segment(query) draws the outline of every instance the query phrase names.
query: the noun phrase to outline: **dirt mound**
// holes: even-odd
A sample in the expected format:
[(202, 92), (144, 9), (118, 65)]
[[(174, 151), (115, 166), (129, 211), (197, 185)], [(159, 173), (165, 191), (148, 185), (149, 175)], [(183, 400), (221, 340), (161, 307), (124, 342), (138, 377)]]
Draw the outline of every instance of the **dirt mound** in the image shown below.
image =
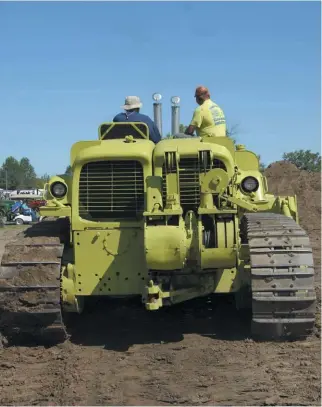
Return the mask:
[[(283, 189), (285, 189), (287, 194), (291, 190), (300, 196), (304, 193), (311, 189), (315, 191), (321, 191), (321, 173), (317, 172), (310, 172), (298, 169), (295, 165), (286, 161), (279, 161), (269, 165), (265, 171), (266, 177), (270, 180), (269, 184), (272, 188), (276, 190), (277, 186), (284, 194)], [(283, 181), (283, 184), (281, 188), (280, 181)]]
[(269, 192), (273, 194), (283, 196), (296, 194), (298, 202), (300, 221), (301, 225), (308, 231), (320, 238), (321, 224), (321, 173), (312, 173), (299, 169), (294, 165), (286, 161), (279, 161), (270, 165), (265, 171), (266, 178), (267, 176)]

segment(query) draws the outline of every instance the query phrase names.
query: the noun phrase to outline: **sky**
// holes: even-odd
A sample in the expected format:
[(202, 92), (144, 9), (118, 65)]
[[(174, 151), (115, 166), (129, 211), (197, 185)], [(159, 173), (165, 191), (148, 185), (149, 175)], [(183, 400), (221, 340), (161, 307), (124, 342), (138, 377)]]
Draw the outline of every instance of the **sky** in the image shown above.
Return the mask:
[(194, 89), (199, 85), (208, 86), (212, 98), (224, 111), (229, 127), (235, 127), (237, 142), (260, 155), (265, 164), (281, 159), (283, 153), (300, 149), (321, 150), (321, 6), (319, 2), (200, 2), (0, 2), (0, 166), (9, 154), (20, 160), (24, 155), (29, 158), (38, 175), (62, 173), (69, 164), (70, 147), (77, 141), (97, 139), (99, 123), (110, 121), (119, 113), (127, 95), (139, 95), (143, 103), (142, 112), (153, 118), (152, 94), (157, 91), (163, 95), (163, 134), (171, 130), (171, 96), (178, 95), (181, 99), (180, 122), (188, 126), (195, 108)]

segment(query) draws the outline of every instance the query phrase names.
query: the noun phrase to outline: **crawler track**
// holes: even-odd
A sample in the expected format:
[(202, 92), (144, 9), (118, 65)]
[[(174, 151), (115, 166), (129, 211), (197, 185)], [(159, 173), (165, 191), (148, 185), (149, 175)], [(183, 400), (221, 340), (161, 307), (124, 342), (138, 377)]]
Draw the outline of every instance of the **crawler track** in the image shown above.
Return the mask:
[(312, 250), (309, 239), (305, 231), (292, 219), (282, 215), (271, 214), (249, 214), (245, 216), (250, 256), (252, 300), (252, 332), (254, 336), (264, 339), (293, 339), (305, 337), (313, 331), (315, 320), (315, 308), (316, 296), (314, 286), (314, 270)]
[(44, 221), (29, 228), (24, 232), (20, 233), (15, 240), (7, 243), (1, 263), (0, 276), (0, 333), (9, 340), (36, 339), (39, 344), (52, 344), (66, 340), (67, 335), (63, 321), (60, 303), (61, 294), (60, 281), (61, 260), (64, 248), (64, 234), (66, 230), (66, 221), (62, 219), (54, 221)]

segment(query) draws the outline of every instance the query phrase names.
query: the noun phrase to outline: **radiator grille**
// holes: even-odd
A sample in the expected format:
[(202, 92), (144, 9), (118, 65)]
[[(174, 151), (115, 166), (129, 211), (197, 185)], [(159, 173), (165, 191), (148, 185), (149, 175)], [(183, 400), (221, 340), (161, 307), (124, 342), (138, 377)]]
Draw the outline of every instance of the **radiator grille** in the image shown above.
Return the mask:
[(182, 206), (190, 209), (199, 206), (200, 198), (199, 174), (201, 171), (199, 167), (199, 163), (198, 158), (181, 158), (179, 164), (179, 172), (180, 194), (180, 201)]
[[(181, 158), (179, 164), (179, 172), (180, 194), (180, 200), (181, 206), (188, 210), (189, 209), (194, 209), (200, 205), (200, 195), (199, 174), (205, 170), (201, 168), (200, 163), (197, 157), (193, 158)], [(211, 169), (209, 165), (206, 171), (215, 168), (221, 168), (226, 170), (225, 164), (220, 160), (214, 158)], [(167, 191), (166, 190), (166, 173), (165, 165), (163, 165), (163, 185), (162, 192), (164, 204), (165, 204)]]
[(79, 191), (79, 213), (81, 217), (85, 219), (98, 220), (113, 218), (123, 218), (136, 217), (144, 208), (144, 178), (142, 165), (136, 161), (100, 161), (89, 163), (83, 166), (80, 174)]

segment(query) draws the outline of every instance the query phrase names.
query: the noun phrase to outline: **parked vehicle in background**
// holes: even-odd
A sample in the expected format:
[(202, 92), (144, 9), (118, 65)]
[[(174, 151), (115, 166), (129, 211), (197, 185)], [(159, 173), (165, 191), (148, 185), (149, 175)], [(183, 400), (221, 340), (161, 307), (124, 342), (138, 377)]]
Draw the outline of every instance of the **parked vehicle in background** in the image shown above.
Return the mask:
[(43, 216), (39, 216), (39, 214), (35, 211), (31, 210), (29, 211), (30, 212), (26, 211), (23, 213), (16, 216), (15, 217), (13, 220), (17, 226), (18, 225), (29, 224), (29, 223), (38, 222), (42, 221)]
[(25, 189), (21, 190), (15, 190), (10, 192), (9, 197), (11, 199), (17, 200), (20, 199), (29, 199), (36, 198), (34, 199), (41, 198), (42, 198), (44, 193), (44, 189)]

